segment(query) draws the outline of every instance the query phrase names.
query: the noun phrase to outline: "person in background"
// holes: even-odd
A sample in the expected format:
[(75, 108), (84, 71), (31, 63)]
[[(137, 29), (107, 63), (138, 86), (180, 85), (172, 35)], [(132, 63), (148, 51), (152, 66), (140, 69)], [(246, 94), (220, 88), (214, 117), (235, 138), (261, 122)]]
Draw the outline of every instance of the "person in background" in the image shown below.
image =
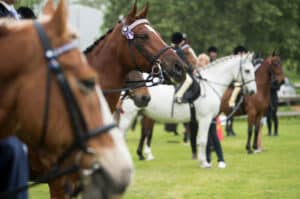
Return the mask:
[[(233, 85), (233, 89), (232, 93), (228, 102), (229, 107), (232, 109), (235, 107), (237, 99), (239, 95), (241, 88), (241, 83), (239, 82), (233, 82), (232, 85)], [(226, 130), (227, 136), (235, 136), (236, 134), (232, 131), (233, 117), (232, 117), (226, 120)], [(243, 46), (239, 45), (234, 48), (233, 53), (235, 55), (242, 55), (247, 53), (249, 51)]]
[(217, 56), (218, 49), (214, 46), (210, 46), (207, 51), (208, 51), (208, 55), (210, 58), (210, 62), (212, 62), (216, 60), (218, 55)]
[[(13, 191), (19, 187), (27, 185), (29, 173), (28, 170), (28, 166), (27, 149), (25, 145), (19, 140), (15, 136), (11, 136), (5, 139), (0, 140), (0, 177), (1, 175), (0, 182), (0, 193), (9, 191)], [(4, 17), (11, 18), (17, 20), (21, 19), (14, 7), (15, 0), (4, 0), (0, 2), (0, 17)], [(28, 199), (28, 191), (24, 191), (12, 196), (10, 196), (9, 199)]]
[[(211, 154), (213, 148), (216, 153), (217, 157), (218, 165), (219, 168), (226, 168), (226, 164), (224, 159), (222, 147), (219, 139), (217, 135), (216, 116), (216, 118), (213, 119), (210, 125), (209, 131), (207, 144), (206, 153), (207, 162), (209, 163), (209, 169), (211, 166)], [(210, 63), (210, 57), (204, 53), (203, 53), (198, 56), (197, 65), (197, 67), (202, 67)]]
[(278, 136), (278, 120), (277, 115), (278, 101), (278, 97), (277, 92), (280, 88), (280, 86), (276, 81), (272, 81), (271, 86), (270, 98), (270, 102), (268, 108), (266, 112), (267, 125), (268, 129), (268, 135), (271, 136), (272, 134), (272, 120), (274, 124), (274, 136)]
[(222, 169), (227, 167), (224, 159), (222, 147), (219, 139), (217, 135), (216, 118), (218, 117), (215, 117), (212, 121), (210, 125), (208, 137), (206, 152), (206, 157), (208, 164), (209, 162), (209, 167), (211, 167), (211, 153), (212, 149), (214, 149), (217, 155), (218, 167)]
[(210, 63), (210, 58), (207, 54), (203, 53), (202, 53), (200, 54), (199, 55), (197, 61), (196, 67), (197, 66), (198, 67), (202, 67)]

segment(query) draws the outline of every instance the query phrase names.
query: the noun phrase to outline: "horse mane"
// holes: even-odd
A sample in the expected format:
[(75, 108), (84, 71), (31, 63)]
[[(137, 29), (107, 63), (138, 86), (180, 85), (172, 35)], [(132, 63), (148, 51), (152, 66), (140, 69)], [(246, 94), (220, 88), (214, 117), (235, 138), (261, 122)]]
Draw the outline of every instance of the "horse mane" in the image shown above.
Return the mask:
[(110, 28), (107, 32), (98, 39), (91, 45), (84, 50), (83, 53), (86, 54), (90, 52), (103, 40), (105, 40), (103, 39), (112, 32), (114, 28)]
[(240, 55), (230, 55), (223, 57), (219, 58), (212, 62), (198, 69), (201, 69), (199, 70), (206, 69), (213, 67), (218, 64), (225, 61), (229, 60), (238, 56)]

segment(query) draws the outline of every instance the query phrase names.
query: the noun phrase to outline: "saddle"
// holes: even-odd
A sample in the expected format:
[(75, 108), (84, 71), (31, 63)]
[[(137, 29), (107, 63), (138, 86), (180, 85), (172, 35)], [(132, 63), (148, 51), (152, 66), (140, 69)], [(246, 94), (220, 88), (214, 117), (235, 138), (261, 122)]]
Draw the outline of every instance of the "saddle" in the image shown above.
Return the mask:
[(200, 96), (201, 92), (199, 82), (192, 76), (191, 76), (193, 81), (191, 85), (188, 89), (184, 94), (182, 98), (182, 103), (192, 103)]

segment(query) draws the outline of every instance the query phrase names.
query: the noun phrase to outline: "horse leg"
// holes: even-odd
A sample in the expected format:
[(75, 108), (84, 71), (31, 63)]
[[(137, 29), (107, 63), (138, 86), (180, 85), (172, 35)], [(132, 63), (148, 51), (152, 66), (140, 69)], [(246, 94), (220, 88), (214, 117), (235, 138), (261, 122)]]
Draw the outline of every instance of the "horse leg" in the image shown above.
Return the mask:
[(230, 118), (226, 120), (226, 128), (225, 128), (227, 136), (231, 136), (232, 131), (231, 124), (232, 118)]
[(153, 133), (153, 128), (151, 129), (147, 129), (147, 137), (148, 137), (146, 142), (146, 146), (145, 147), (144, 152), (146, 155), (146, 160), (148, 160), (149, 161), (154, 159), (154, 157), (152, 153), (151, 146), (152, 137)]
[(226, 130), (227, 136), (235, 136), (236, 135), (234, 131), (233, 132), (233, 127), (234, 119), (232, 116), (230, 119), (226, 121)]
[(271, 136), (272, 134), (272, 112), (270, 107), (269, 106), (266, 112), (267, 113), (266, 116), (267, 121), (268, 135)]
[(143, 147), (146, 137), (147, 132), (145, 131), (147, 130), (144, 123), (143, 122), (145, 117), (147, 117), (143, 115), (142, 117), (141, 126), (141, 135), (138, 146), (137, 150), (137, 154), (139, 158), (139, 160), (145, 160), (145, 157), (143, 155)]
[(251, 125), (248, 121), (248, 131), (247, 142), (246, 149), (249, 155), (250, 154), (254, 151), (252, 151), (250, 145), (252, 144), (250, 144), (252, 136), (253, 127), (252, 124)]
[(278, 136), (278, 123), (277, 110), (275, 109), (273, 113), (273, 117), (274, 127), (274, 136)]
[(258, 137), (261, 129), (259, 128), (261, 128), (260, 124), (260, 120), (257, 125), (257, 123), (256, 123), (254, 131), (253, 147), (253, 149), (256, 151), (254, 152), (259, 152), (257, 151), (258, 149)]
[(197, 139), (198, 123), (195, 121), (191, 121), (189, 125), (190, 126), (189, 131), (190, 129), (190, 141), (192, 153), (192, 159), (196, 159), (197, 155)]
[(187, 143), (190, 138), (190, 124), (188, 123), (184, 123), (183, 125), (185, 129), (184, 134), (183, 132), (184, 136), (183, 141), (185, 143)]
[(197, 139), (197, 144), (199, 144), (198, 157), (199, 162), (201, 167), (204, 168), (209, 168), (212, 166), (207, 162), (206, 151), (207, 144), (208, 138), (208, 132), (210, 124), (212, 120), (212, 116), (204, 116), (206, 117), (199, 118), (199, 125)]
[(236, 134), (233, 129), (234, 119), (234, 117), (231, 118), (230, 128), (231, 132), (231, 136), (236, 136)]
[[(154, 157), (151, 150), (151, 144), (153, 132), (153, 129), (155, 122), (154, 120), (148, 117), (144, 116), (142, 119), (143, 130), (142, 130), (145, 137), (147, 141), (146, 144), (144, 151), (144, 152), (146, 156), (146, 160), (153, 160), (154, 158)], [(142, 148), (143, 149), (142, 147), (140, 152), (142, 152)], [(145, 140), (142, 141), (145, 142)]]

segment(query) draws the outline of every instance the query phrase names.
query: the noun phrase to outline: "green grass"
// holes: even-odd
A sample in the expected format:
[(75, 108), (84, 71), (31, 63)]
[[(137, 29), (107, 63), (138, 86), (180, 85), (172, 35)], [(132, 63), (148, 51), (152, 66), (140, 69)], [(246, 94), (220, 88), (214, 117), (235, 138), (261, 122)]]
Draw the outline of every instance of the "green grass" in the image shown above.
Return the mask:
[(286, 76), (289, 78), (290, 82), (295, 83), (299, 83), (300, 81), (300, 74), (297, 73), (293, 71), (284, 70), (285, 77)]
[[(263, 137), (264, 152), (258, 154), (248, 155), (245, 150), (246, 134), (246, 125), (244, 120), (236, 121), (235, 128), (238, 136), (234, 137), (226, 137), (222, 143), (227, 166), (224, 170), (216, 168), (216, 157), (213, 153), (213, 168), (209, 169), (201, 169), (197, 161), (191, 159), (190, 147), (182, 144), (182, 136), (174, 136), (163, 131), (163, 126), (158, 124), (155, 128), (155, 133), (153, 139), (152, 151), (155, 157), (154, 161), (138, 161), (135, 152), (139, 136), (139, 128), (134, 132), (128, 133), (128, 142), (135, 164), (135, 177), (124, 198), (127, 199), (222, 199), (248, 198), (263, 199), (281, 199), (285, 198), (290, 199), (295, 199), (300, 198), (300, 158), (299, 154), (300, 140), (299, 126), (300, 118), (280, 119), (280, 129), (278, 137), (270, 137), (266, 136), (266, 131), (264, 128)], [(46, 187), (38, 187), (31, 191), (33, 199), (49, 198)]]

